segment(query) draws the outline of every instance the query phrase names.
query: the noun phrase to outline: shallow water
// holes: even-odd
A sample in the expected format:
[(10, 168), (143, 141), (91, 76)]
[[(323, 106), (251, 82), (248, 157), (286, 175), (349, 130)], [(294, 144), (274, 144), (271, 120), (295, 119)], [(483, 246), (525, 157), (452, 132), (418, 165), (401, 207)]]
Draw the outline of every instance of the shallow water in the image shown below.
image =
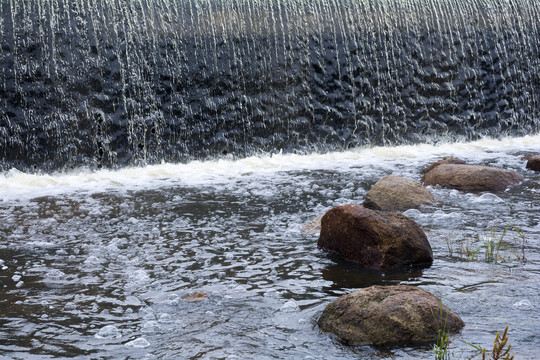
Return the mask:
[[(392, 358), (433, 359), (430, 347), (381, 348), (345, 346), (319, 330), (315, 323), (326, 305), (344, 293), (374, 284), (415, 284), (435, 294), (464, 319), (466, 326), (451, 345), (454, 358), (470, 358), (476, 353), (458, 338), (490, 348), (496, 332), (510, 324), (509, 336), (516, 359), (536, 359), (540, 272), (540, 175), (525, 169), (524, 153), (540, 151), (540, 136), (513, 139), (483, 140), (472, 143), (407, 146), (364, 149), (319, 155), (287, 155), (173, 165), (169, 164), (116, 171), (80, 172), (51, 175), (30, 175), (14, 171), (0, 175), (0, 358), (78, 358), (323, 359)], [(527, 180), (507, 191), (494, 193), (467, 193), (437, 188), (431, 190), (444, 204), (404, 213), (422, 225), (433, 247), (435, 260), (431, 268), (374, 273), (332, 257), (317, 248), (317, 236), (301, 233), (300, 226), (334, 206), (352, 202), (362, 202), (367, 191), (382, 176), (391, 174), (420, 179), (419, 171), (433, 161), (449, 154), (476, 164), (487, 164), (519, 171)], [(501, 264), (484, 263), (482, 253), (472, 262), (449, 254), (447, 243), (486, 234), (486, 227), (497, 226), (500, 231), (510, 221), (526, 236), (526, 264), (516, 260)], [(181, 298), (197, 292), (208, 293), (207, 301), (187, 302)]]

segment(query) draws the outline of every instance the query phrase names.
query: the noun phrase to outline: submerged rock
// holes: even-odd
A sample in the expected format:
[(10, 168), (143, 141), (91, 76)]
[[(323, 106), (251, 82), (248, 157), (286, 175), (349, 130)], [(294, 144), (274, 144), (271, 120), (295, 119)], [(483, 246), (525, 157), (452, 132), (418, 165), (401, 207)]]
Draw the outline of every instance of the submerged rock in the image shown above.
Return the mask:
[(374, 185), (367, 194), (363, 203), (364, 207), (376, 210), (401, 211), (436, 203), (437, 201), (430, 191), (419, 182), (411, 179), (395, 176), (384, 176)]
[(366, 208), (358, 204), (349, 204), (332, 208), (324, 215), (321, 221), (321, 231), (318, 243), (319, 247), (329, 251), (334, 251), (346, 259), (359, 263), (367, 268), (376, 269), (384, 269), (400, 265), (425, 264), (431, 264), (433, 260), (432, 250), (426, 235), (418, 224), (411, 219), (401, 214), (372, 210)]
[(323, 331), (333, 333), (344, 342), (350, 345), (388, 345), (411, 344), (427, 344), (436, 342), (439, 329), (449, 332), (458, 332), (464, 325), (463, 321), (434, 295), (422, 289), (407, 285), (395, 285), (391, 286), (373, 286), (342, 296), (326, 307), (318, 321), (318, 325)]
[(422, 182), (426, 185), (439, 185), (443, 187), (466, 191), (500, 191), (517, 184), (523, 180), (523, 176), (514, 171), (493, 167), (474, 165), (450, 164), (443, 164), (434, 168), (422, 176)]
[(321, 227), (321, 220), (323, 216), (324, 215), (320, 215), (308, 223), (304, 224), (301, 229), (301, 231), (307, 234), (313, 235), (317, 235), (320, 233)]
[(187, 302), (199, 302), (206, 301), (208, 298), (207, 294), (203, 292), (197, 292), (193, 294), (185, 297), (182, 299)]
[(526, 168), (529, 169), (536, 171), (540, 171), (540, 155), (535, 155), (529, 154), (523, 159), (527, 160)]

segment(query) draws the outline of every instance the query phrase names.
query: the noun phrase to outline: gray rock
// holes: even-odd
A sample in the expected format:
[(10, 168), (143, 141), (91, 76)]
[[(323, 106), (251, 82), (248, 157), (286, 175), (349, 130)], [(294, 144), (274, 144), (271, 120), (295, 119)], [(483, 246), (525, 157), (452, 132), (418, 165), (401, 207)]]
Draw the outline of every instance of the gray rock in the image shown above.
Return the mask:
[(345, 343), (351, 345), (390, 345), (423, 344), (435, 343), (439, 329), (450, 332), (459, 331), (464, 325), (463, 321), (445, 305), (441, 305), (440, 299), (425, 290), (413, 286), (403, 285), (395, 285), (393, 286), (373, 286), (342, 296), (332, 303), (328, 305), (319, 319), (318, 324), (323, 331), (332, 333)]
[(426, 185), (439, 185), (443, 187), (456, 189), (466, 191), (500, 191), (517, 184), (523, 180), (523, 176), (514, 171), (493, 167), (474, 165), (448, 164), (442, 164), (427, 172), (422, 178), (422, 182)]
[(419, 182), (411, 179), (395, 176), (384, 176), (374, 185), (367, 194), (364, 203), (364, 207), (376, 210), (398, 211), (402, 211), (436, 203), (437, 201), (430, 191)]

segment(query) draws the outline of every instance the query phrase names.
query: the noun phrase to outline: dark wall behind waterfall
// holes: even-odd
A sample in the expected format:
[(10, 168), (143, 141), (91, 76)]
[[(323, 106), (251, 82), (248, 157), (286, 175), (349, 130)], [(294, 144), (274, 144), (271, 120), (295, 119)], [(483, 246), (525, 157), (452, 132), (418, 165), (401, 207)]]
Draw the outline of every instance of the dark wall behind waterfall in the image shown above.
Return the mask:
[(84, 166), (95, 168), (208, 158), (228, 154), (243, 156), (259, 152), (330, 150), (368, 144), (382, 145), (525, 134), (538, 132), (540, 121), (540, 0), (527, 0), (173, 0), (0, 0), (0, 170), (15, 169), (52, 171)]

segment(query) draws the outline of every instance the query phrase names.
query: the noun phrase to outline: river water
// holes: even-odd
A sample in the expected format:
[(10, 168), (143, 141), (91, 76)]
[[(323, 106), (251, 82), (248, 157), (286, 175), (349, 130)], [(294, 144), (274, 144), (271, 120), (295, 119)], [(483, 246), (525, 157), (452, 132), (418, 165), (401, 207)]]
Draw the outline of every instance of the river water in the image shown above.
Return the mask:
[[(476, 352), (459, 339), (490, 348), (496, 333), (509, 324), (510, 343), (517, 359), (536, 359), (540, 296), (540, 191), (539, 174), (526, 169), (522, 156), (530, 152), (540, 152), (540, 136), (450, 144), (365, 148), (327, 154), (266, 156), (182, 164), (166, 164), (118, 170), (79, 171), (50, 175), (31, 175), (12, 170), (0, 176), (0, 359), (88, 358), (93, 359), (359, 359), (433, 359), (430, 347), (375, 348), (346, 346), (318, 329), (316, 322), (325, 306), (343, 294), (375, 284), (413, 284), (430, 291), (462, 317), (466, 324), (461, 333), (453, 336), (452, 358), (471, 358)], [(302, 233), (302, 225), (336, 205), (363, 201), (366, 192), (380, 177), (390, 174), (420, 179), (419, 171), (433, 161), (452, 154), (474, 164), (492, 165), (514, 170), (526, 176), (523, 182), (514, 188), (498, 193), (467, 193), (437, 188), (431, 190), (444, 204), (405, 212), (423, 227), (435, 252), (431, 268), (371, 273), (317, 249), (317, 236)], [(486, 228), (496, 227), (499, 234), (509, 221), (524, 235), (526, 263), (516, 260), (498, 264), (484, 262), (482, 249), (471, 262), (457, 255), (458, 243), (486, 235)], [(207, 293), (206, 301), (188, 302), (182, 298), (197, 292)], [(510, 240), (518, 235), (512, 229), (505, 235)], [(453, 244), (454, 254), (449, 253), (448, 244)]]

